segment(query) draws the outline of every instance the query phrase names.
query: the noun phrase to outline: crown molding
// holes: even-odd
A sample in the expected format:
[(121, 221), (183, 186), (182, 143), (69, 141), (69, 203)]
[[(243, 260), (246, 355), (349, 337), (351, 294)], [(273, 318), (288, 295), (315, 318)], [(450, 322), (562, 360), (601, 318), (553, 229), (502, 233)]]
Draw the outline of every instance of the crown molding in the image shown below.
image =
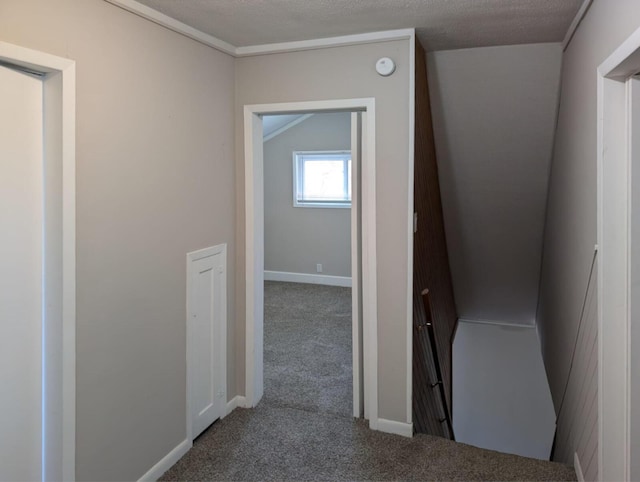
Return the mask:
[(400, 29), (396, 30), (383, 31), (334, 37), (322, 38), (307, 40), (239, 47), (236, 48), (235, 57), (241, 57), (263, 55), (277, 53), (291, 52), (320, 49), (325, 48), (363, 44), (406, 39), (411, 39), (415, 29)]
[(579, 25), (585, 16), (591, 5), (594, 0), (584, 0), (584, 1), (573, 20), (566, 34), (562, 43), (562, 47), (563, 51), (565, 51), (572, 39)]
[(411, 39), (414, 34), (414, 29), (403, 29), (342, 36), (298, 41), (238, 47), (205, 33), (134, 0), (104, 0), (107, 2), (189, 38), (237, 58), (242, 57), (328, 48), (406, 39)]
[(192, 27), (134, 0), (104, 0), (107, 2), (153, 22), (159, 25), (190, 38), (196, 41), (225, 53), (235, 56), (236, 47), (224, 41), (200, 31)]

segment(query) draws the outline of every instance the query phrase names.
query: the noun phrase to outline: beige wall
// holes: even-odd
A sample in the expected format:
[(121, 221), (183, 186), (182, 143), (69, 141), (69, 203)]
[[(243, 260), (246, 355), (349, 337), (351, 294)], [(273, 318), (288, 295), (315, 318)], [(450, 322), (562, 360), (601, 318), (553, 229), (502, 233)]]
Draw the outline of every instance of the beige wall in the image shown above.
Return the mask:
[[(538, 321), (547, 371), (557, 412), (568, 380), (571, 359), (588, 284), (596, 237), (596, 122), (597, 98), (596, 69), (640, 24), (640, 3), (636, 0), (595, 0), (568, 47), (563, 58), (562, 93), (550, 183)], [(577, 351), (571, 378), (589, 379), (589, 371), (575, 367), (588, 367), (583, 358), (590, 354)], [(578, 396), (566, 399), (563, 412), (572, 417), (576, 409), (584, 400)], [(581, 330), (596, 329), (596, 316), (586, 317)], [(576, 440), (569, 440), (574, 445), (565, 451), (570, 454), (575, 450)], [(595, 429), (596, 421), (587, 430)], [(590, 423), (585, 419), (583, 425)]]
[[(77, 477), (81, 480), (136, 480), (185, 438), (185, 253), (225, 241), (229, 248), (229, 319), (234, 320), (234, 208), (233, 107), (234, 73), (232, 58), (99, 0), (3, 0), (0, 4), (0, 40), (76, 60), (77, 68)], [(229, 340), (234, 340), (234, 325), (229, 324)], [(232, 365), (228, 375), (231, 381), (235, 376)]]
[[(253, 104), (350, 98), (374, 97), (376, 101), (377, 197), (377, 232), (379, 417), (404, 422), (407, 418), (407, 345), (406, 347), (408, 270), (407, 255), (408, 243), (409, 111), (409, 41), (405, 40), (309, 51), (241, 58), (236, 61), (236, 133), (237, 239), (241, 241), (245, 239), (244, 188), (243, 105)], [(237, 357), (236, 373), (239, 391), (244, 394), (244, 379), (245, 265), (243, 244), (239, 241), (237, 256)], [(396, 60), (397, 70), (393, 76), (386, 78), (377, 75), (374, 68), (376, 60), (384, 55)]]
[(317, 114), (266, 142), (264, 146), (265, 232), (265, 270), (298, 273), (316, 274), (316, 264), (323, 264), (323, 275), (351, 277), (351, 210), (343, 208), (315, 208), (293, 207), (293, 151), (351, 150), (351, 113)]
[(458, 315), (461, 319), (495, 321), (512, 324), (533, 325), (536, 317), (548, 180), (559, 91), (562, 50), (559, 43), (490, 47), (429, 53), (428, 68), (445, 224)]

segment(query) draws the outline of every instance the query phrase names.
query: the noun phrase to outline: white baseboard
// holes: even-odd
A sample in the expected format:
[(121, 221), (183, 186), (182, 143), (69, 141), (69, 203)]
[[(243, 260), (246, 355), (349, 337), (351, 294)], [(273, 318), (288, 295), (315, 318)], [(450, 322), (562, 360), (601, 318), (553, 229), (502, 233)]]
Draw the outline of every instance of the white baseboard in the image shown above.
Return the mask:
[(239, 407), (241, 408), (245, 408), (247, 407), (246, 398), (243, 396), (235, 396), (233, 399), (228, 402), (227, 402), (225, 415), (221, 418), (223, 418), (227, 416), (234, 410)]
[(377, 430), (383, 432), (399, 435), (410, 438), (413, 437), (413, 424), (407, 423), (388, 420), (380, 418), (379, 417), (377, 425)]
[(185, 439), (172, 450), (139, 479), (140, 482), (156, 481), (186, 454), (192, 448), (192, 442), (187, 439)]
[(575, 452), (574, 455), (574, 469), (575, 469), (578, 482), (585, 482), (585, 481), (581, 466), (577, 452)]
[(352, 286), (352, 277), (344, 277), (327, 275), (315, 274), (297, 273), (273, 271), (268, 271), (264, 270), (264, 279), (267, 281), (277, 281), (325, 285), (333, 286), (350, 287)]

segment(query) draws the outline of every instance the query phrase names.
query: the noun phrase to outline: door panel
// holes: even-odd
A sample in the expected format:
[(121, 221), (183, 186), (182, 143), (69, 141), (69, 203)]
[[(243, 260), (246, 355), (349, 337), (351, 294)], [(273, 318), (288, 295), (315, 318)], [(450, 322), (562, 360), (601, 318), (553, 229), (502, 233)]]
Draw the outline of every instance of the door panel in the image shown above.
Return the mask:
[(0, 66), (0, 171), (0, 308), (0, 440), (0, 480), (40, 480), (42, 467), (42, 408), (43, 266), (43, 134), (43, 88), (42, 81), (29, 75)]
[(189, 367), (192, 437), (195, 438), (217, 419), (224, 416), (226, 408), (226, 316), (225, 250), (220, 250), (193, 260), (190, 264), (189, 337)]

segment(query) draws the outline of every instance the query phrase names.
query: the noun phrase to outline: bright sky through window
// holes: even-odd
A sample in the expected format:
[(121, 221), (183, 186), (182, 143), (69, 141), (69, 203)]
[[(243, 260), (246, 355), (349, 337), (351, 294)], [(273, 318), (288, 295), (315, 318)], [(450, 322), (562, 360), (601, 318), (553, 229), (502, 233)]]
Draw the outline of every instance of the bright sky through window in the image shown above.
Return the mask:
[(351, 157), (349, 152), (294, 152), (294, 205), (299, 206), (332, 207), (349, 207), (351, 202)]

